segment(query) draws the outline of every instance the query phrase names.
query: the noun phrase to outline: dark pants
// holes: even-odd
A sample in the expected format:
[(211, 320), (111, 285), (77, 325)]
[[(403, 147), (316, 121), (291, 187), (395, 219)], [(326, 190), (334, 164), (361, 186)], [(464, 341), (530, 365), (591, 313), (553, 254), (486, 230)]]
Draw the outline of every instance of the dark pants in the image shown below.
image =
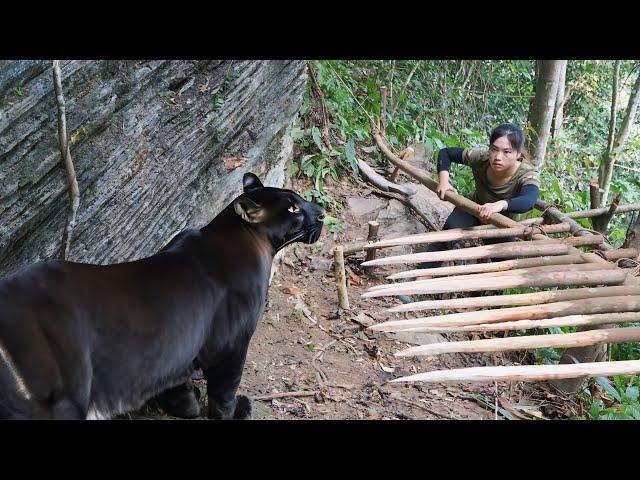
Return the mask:
[[(467, 228), (483, 224), (480, 219), (456, 207), (455, 207), (443, 226), (443, 230), (458, 228)], [(420, 251), (427, 252), (431, 252), (448, 250), (452, 249), (455, 242), (441, 242), (437, 243), (429, 244), (425, 249)], [(486, 245), (510, 241), (514, 238), (497, 238), (495, 239), (483, 239), (483, 244)], [(433, 268), (440, 267), (443, 262), (425, 262), (418, 265), (418, 268)]]

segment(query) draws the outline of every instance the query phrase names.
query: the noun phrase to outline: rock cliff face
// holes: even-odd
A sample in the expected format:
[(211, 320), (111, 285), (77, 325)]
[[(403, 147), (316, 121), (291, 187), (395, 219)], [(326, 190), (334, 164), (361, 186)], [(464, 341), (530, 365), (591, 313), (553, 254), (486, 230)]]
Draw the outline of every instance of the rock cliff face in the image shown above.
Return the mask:
[[(138, 259), (156, 252), (184, 227), (205, 225), (242, 190), (241, 177), (247, 170), (257, 173), (266, 185), (283, 186), (285, 162), (293, 151), (289, 130), (301, 104), (306, 80), (306, 62), (302, 61), (122, 61), (61, 61), (68, 133), (72, 141), (71, 150), (82, 195), (69, 258), (74, 261), (107, 264)], [(69, 202), (67, 177), (59, 151), (51, 61), (1, 61), (0, 66), (0, 276), (8, 274), (27, 264), (56, 256), (60, 245)], [(244, 156), (239, 168), (227, 169), (225, 159)]]

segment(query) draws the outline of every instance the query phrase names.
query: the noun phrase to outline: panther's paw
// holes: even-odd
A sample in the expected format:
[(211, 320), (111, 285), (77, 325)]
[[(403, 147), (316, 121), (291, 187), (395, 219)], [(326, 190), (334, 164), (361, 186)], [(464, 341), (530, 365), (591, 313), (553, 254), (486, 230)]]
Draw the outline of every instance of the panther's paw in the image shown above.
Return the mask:
[(189, 419), (198, 417), (200, 414), (200, 406), (198, 402), (199, 390), (193, 387), (190, 382), (186, 385), (181, 385), (168, 390), (162, 393), (158, 397), (158, 402), (161, 408), (169, 415), (181, 418), (185, 418)]
[(243, 395), (237, 395), (236, 398), (236, 405), (233, 417), (234, 419), (243, 420), (248, 420), (252, 418), (252, 410), (253, 404), (252, 400), (248, 397)]

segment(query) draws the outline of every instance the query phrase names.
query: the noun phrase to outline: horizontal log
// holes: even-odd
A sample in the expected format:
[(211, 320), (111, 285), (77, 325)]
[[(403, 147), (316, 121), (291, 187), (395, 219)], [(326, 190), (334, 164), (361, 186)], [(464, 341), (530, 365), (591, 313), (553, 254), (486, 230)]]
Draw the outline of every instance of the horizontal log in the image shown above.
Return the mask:
[(398, 193), (406, 196), (410, 196), (416, 193), (415, 188), (405, 185), (399, 185), (388, 180), (376, 172), (365, 162), (358, 158), (358, 167), (363, 178), (368, 182), (383, 191)]
[(612, 263), (603, 264), (589, 263), (583, 264), (568, 264), (540, 266), (518, 269), (494, 272), (489, 272), (452, 276), (444, 278), (424, 279), (400, 283), (388, 283), (370, 287), (368, 291), (374, 291), (383, 290), (400, 286), (405, 287), (439, 285), (446, 285), (447, 282), (456, 282), (466, 280), (473, 280), (481, 278), (496, 278), (502, 276), (516, 275), (523, 276), (535, 275), (541, 273), (563, 272), (570, 271), (589, 271), (614, 270), (618, 268)]
[(608, 297), (587, 298), (574, 301), (564, 301), (545, 304), (489, 310), (466, 312), (402, 320), (389, 321), (373, 325), (369, 329), (376, 331), (424, 331), (420, 328), (429, 327), (448, 327), (503, 322), (527, 319), (541, 319), (581, 314), (614, 313), (640, 311), (640, 295), (620, 295)]
[(626, 327), (620, 328), (600, 329), (574, 333), (524, 336), (464, 341), (456, 342), (442, 342), (412, 347), (394, 354), (399, 357), (412, 356), (435, 355), (446, 353), (471, 353), (525, 350), (540, 348), (571, 348), (606, 343), (616, 343), (636, 341), (640, 341), (640, 327)]
[(390, 383), (403, 382), (457, 383), (464, 382), (476, 382), (483, 383), (501, 381), (544, 381), (556, 379), (603, 376), (608, 377), (620, 375), (632, 375), (640, 373), (640, 360), (629, 360), (625, 361), (601, 362), (574, 364), (542, 365), (477, 367), (426, 372), (391, 380)]
[(406, 282), (412, 285), (407, 286), (403, 283), (396, 284), (384, 289), (369, 291), (363, 294), (362, 298), (399, 295), (426, 294), (434, 294), (460, 292), (500, 290), (511, 288), (566, 286), (579, 286), (616, 285), (623, 283), (629, 274), (628, 270), (617, 268), (613, 270), (609, 269), (590, 271), (574, 271), (541, 273), (528, 275), (507, 275), (495, 277), (484, 277), (475, 281), (467, 279), (430, 279), (413, 282)]
[(406, 278), (425, 277), (440, 277), (445, 276), (504, 271), (548, 265), (583, 264), (589, 260), (583, 256), (589, 254), (581, 254), (577, 255), (562, 255), (535, 257), (500, 261), (488, 263), (482, 263), (420, 269), (415, 269), (394, 274), (385, 277), (391, 280)]
[(422, 233), (383, 240), (366, 246), (365, 249), (378, 248), (385, 248), (394, 246), (436, 243), (472, 239), (520, 237), (540, 233), (541, 229), (545, 234), (569, 232), (570, 226), (565, 223), (558, 224), (548, 225), (533, 228), (524, 226), (520, 227), (493, 229), (474, 230), (468, 229), (450, 229), (446, 230)]
[(640, 254), (640, 250), (633, 248), (620, 248), (622, 249), (617, 249), (605, 251), (601, 252), (605, 259), (609, 261), (615, 261), (624, 258), (637, 259)]
[(455, 327), (434, 327), (428, 331), (438, 333), (453, 332), (475, 332), (500, 331), (525, 330), (543, 328), (570, 327), (579, 327), (601, 325), (635, 322), (640, 321), (640, 312), (625, 312), (623, 313), (589, 314), (583, 315), (572, 315), (539, 320), (521, 320), (509, 322), (503, 322)]
[(629, 295), (640, 295), (640, 286), (623, 286), (596, 287), (580, 288), (519, 294), (461, 298), (441, 300), (429, 300), (404, 304), (388, 309), (388, 311), (394, 313), (414, 311), (450, 309), (475, 308), (482, 308), (506, 306), (521, 306), (542, 304), (552, 302), (567, 301), (590, 298)]
[(563, 255), (568, 253), (569, 245), (559, 243), (557, 244), (552, 244), (545, 242), (531, 241), (533, 242), (522, 242), (457, 249), (439, 252), (426, 252), (394, 256), (386, 257), (367, 262), (363, 262), (361, 266), (401, 264), (437, 261), (464, 260), (484, 258), (505, 258), (521, 256)]

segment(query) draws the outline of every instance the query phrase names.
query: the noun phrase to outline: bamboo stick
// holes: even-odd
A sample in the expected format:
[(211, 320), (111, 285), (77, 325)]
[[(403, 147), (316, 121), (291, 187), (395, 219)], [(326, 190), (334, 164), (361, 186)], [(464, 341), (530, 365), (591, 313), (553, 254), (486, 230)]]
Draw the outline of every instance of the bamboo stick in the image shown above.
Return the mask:
[(485, 339), (455, 342), (442, 342), (412, 347), (394, 354), (399, 357), (410, 356), (435, 355), (446, 353), (471, 353), (505, 351), (524, 350), (539, 348), (572, 348), (607, 343), (618, 343), (636, 341), (640, 341), (640, 327), (622, 327), (587, 331), (575, 333), (540, 335)]
[(374, 331), (419, 331), (423, 327), (448, 327), (503, 322), (527, 319), (534, 320), (572, 315), (604, 313), (617, 313), (634, 311), (640, 311), (640, 295), (619, 295), (608, 297), (586, 298), (575, 301), (567, 301), (555, 302), (539, 305), (524, 306), (500, 309), (466, 312), (402, 320), (389, 321), (373, 325), (369, 328)]
[[(378, 239), (379, 222), (375, 221), (368, 221), (368, 234), (367, 241), (374, 242)], [(370, 261), (375, 259), (377, 251), (377, 249), (367, 249), (365, 260)], [(371, 274), (374, 267), (365, 267), (363, 271), (367, 274)]]
[(569, 246), (565, 244), (559, 243), (558, 244), (545, 242), (541, 243), (533, 242), (527, 242), (509, 243), (450, 250), (446, 251), (426, 252), (393, 256), (386, 257), (367, 262), (360, 264), (364, 266), (416, 263), (436, 261), (464, 260), (484, 258), (504, 258), (524, 256), (564, 255), (568, 253)]
[(612, 313), (596, 314), (574, 315), (537, 320), (522, 320), (507, 322), (503, 322), (455, 327), (434, 327), (427, 330), (434, 333), (455, 332), (475, 332), (498, 331), (527, 330), (531, 329), (561, 327), (577, 327), (614, 324), (640, 321), (640, 312), (626, 312), (622, 313)]
[(451, 229), (417, 234), (384, 240), (366, 246), (365, 249), (376, 248), (382, 248), (403, 245), (426, 244), (471, 239), (494, 238), (505, 238), (517, 236), (525, 236), (541, 231), (547, 234), (569, 232), (570, 226), (566, 223), (547, 225), (534, 228), (525, 226), (509, 228), (475, 230), (465, 229)]
[(433, 268), (417, 269), (397, 273), (386, 277), (390, 280), (419, 277), (438, 277), (454, 275), (478, 273), (508, 271), (521, 268), (527, 268), (548, 265), (582, 264), (587, 262), (583, 255), (565, 255), (547, 256), (508, 260), (488, 263), (483, 263), (445, 267), (437, 267)]
[(607, 270), (583, 271), (552, 272), (533, 274), (529, 276), (519, 275), (506, 275), (493, 278), (489, 277), (482, 278), (481, 281), (471, 281), (467, 279), (431, 279), (414, 282), (409, 287), (402, 283), (394, 285), (384, 289), (369, 291), (363, 294), (363, 298), (400, 295), (448, 293), (493, 290), (501, 290), (510, 288), (567, 286), (571, 285), (582, 286), (609, 285), (621, 284), (626, 280), (628, 272), (623, 269)]
[(549, 365), (506, 366), (490, 367), (478, 367), (426, 372), (399, 378), (390, 381), (391, 383), (402, 382), (420, 382), (443, 383), (476, 382), (485, 383), (499, 381), (545, 381), (555, 379), (604, 376), (631, 375), (640, 373), (640, 360), (629, 360), (627, 361), (602, 362), (575, 364)]
[(400, 305), (387, 310), (393, 313), (428, 310), (472, 308), (481, 308), (505, 306), (517, 306), (534, 305), (552, 302), (567, 301), (590, 298), (627, 295), (640, 295), (640, 286), (630, 286), (591, 287), (551, 291), (545, 291), (525, 294), (499, 295), (480, 297), (461, 298), (441, 300), (429, 300)]
[(612, 263), (603, 264), (587, 263), (582, 264), (567, 264), (542, 266), (494, 272), (487, 272), (463, 275), (444, 277), (440, 277), (432, 279), (423, 279), (414, 281), (399, 283), (388, 283), (370, 287), (368, 291), (374, 291), (383, 290), (396, 287), (400, 285), (404, 287), (439, 285), (445, 285), (449, 282), (456, 282), (466, 280), (473, 280), (481, 278), (494, 278), (502, 276), (517, 275), (522, 276), (543, 273), (574, 271), (614, 270), (618, 268)]

